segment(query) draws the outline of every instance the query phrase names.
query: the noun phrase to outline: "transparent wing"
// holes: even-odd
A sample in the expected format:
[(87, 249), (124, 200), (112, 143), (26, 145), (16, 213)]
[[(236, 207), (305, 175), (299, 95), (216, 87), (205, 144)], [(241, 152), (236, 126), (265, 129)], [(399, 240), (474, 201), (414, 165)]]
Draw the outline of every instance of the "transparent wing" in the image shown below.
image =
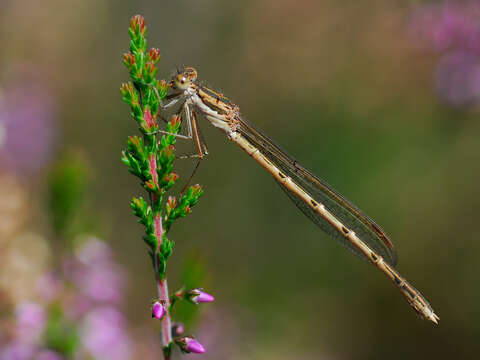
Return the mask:
[[(240, 123), (237, 130), (265, 156), (311, 196), (317, 201), (321, 203), (344, 224), (355, 232), (359, 238), (385, 259), (387, 263), (394, 267), (397, 262), (397, 256), (393, 245), (384, 231), (372, 220), (354, 205), (337, 192), (333, 188), (310, 172), (284, 151), (262, 132), (244, 119), (239, 119)], [(279, 183), (282, 189), (301, 211), (315, 224), (345, 247), (361, 258), (368, 261), (365, 255), (354, 246), (338, 231), (328, 222), (283, 185)]]

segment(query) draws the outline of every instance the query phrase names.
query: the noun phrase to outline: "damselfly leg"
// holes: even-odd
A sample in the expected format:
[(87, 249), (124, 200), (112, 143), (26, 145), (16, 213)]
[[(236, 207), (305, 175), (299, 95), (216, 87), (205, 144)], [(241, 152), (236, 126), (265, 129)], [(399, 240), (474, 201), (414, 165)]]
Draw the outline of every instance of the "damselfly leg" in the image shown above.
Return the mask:
[(195, 165), (189, 178), (183, 188), (181, 192), (183, 194), (190, 184), (204, 157), (204, 156), (208, 155), (208, 150), (205, 143), (202, 143), (202, 137), (201, 139), (199, 128), (196, 119), (196, 114), (193, 110), (191, 113), (191, 122), (193, 130), (193, 135), (196, 147), (198, 152), (197, 155), (197, 160)]

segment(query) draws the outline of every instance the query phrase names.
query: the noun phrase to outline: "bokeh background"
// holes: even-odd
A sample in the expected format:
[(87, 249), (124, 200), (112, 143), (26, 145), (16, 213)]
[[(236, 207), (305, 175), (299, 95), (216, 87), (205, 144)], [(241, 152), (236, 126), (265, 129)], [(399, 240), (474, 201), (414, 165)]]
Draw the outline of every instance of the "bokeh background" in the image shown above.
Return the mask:
[[(63, 154), (74, 152), (82, 159), (90, 186), (82, 196), (81, 219), (75, 223), (83, 232), (100, 237), (108, 244), (120, 269), (125, 286), (121, 301), (127, 334), (115, 338), (126, 346), (115, 358), (160, 358), (157, 329), (147, 306), (155, 295), (153, 275), (139, 227), (129, 208), (130, 197), (143, 193), (119, 158), (127, 137), (138, 131), (117, 89), (129, 77), (122, 63), (122, 54), (128, 50), (128, 21), (134, 13), (146, 16), (149, 45), (161, 49), (159, 78), (169, 78), (177, 65), (194, 65), (201, 79), (233, 100), (245, 116), (281, 144), (303, 164), (338, 189), (379, 223), (393, 239), (399, 254), (399, 270), (425, 295), (441, 318), (439, 327), (421, 320), (411, 310), (398, 291), (378, 271), (349, 254), (302, 216), (264, 170), (205, 122), (200, 123), (211, 153), (194, 178), (206, 191), (190, 218), (175, 226), (169, 236), (177, 245), (168, 269), (171, 289), (179, 288), (186, 271), (198, 271), (201, 284), (217, 298), (213, 304), (204, 305), (189, 330), (208, 348), (205, 356), (195, 355), (198, 359), (474, 359), (480, 351), (479, 269), (480, 158), (480, 3), (476, 1), (272, 1), (116, 1), (106, 0), (62, 1), (2, 0), (0, 7), (0, 214), (2, 341), (9, 342), (8, 329), (18, 302), (39, 300), (31, 280), (56, 264), (62, 240), (57, 237), (48, 210), (49, 196), (48, 173)], [(186, 160), (178, 161), (179, 173), (186, 179), (193, 164)], [(188, 152), (192, 144), (185, 143), (180, 147)]]

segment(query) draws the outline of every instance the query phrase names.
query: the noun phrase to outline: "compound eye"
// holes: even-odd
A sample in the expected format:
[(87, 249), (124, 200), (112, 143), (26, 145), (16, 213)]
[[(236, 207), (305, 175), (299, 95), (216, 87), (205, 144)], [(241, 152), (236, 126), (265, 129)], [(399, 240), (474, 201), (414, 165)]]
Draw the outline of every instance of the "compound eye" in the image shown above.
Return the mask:
[(190, 84), (190, 82), (184, 74), (178, 74), (175, 78), (175, 87), (180, 90), (184, 90), (187, 89)]

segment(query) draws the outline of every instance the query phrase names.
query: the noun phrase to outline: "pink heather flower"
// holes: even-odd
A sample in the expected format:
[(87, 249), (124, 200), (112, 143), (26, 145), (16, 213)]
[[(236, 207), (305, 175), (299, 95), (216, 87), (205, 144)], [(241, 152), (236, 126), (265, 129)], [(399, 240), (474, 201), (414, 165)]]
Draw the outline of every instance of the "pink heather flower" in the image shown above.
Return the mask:
[(62, 290), (62, 284), (60, 278), (54, 273), (46, 273), (39, 278), (36, 282), (37, 291), (40, 297), (45, 301), (50, 302), (58, 296)]
[(177, 344), (181, 347), (182, 351), (186, 352), (187, 353), (193, 353), (200, 354), (205, 353), (205, 350), (203, 346), (196, 340), (192, 337), (184, 337), (182, 338), (177, 340)]
[(21, 78), (14, 84), (5, 86), (2, 90), (0, 96), (0, 160), (2, 167), (6, 167), (23, 176), (29, 176), (42, 169), (52, 157), (55, 134), (54, 118), (55, 114), (55, 106), (53, 98), (44, 84), (30, 80), (21, 80), (22, 74), (21, 69), (14, 79)]
[(81, 293), (89, 297), (93, 300), (100, 302), (106, 302), (121, 303), (124, 285), (123, 271), (116, 264), (112, 263), (110, 264), (101, 264), (84, 270), (75, 280), (80, 289)]
[(422, 44), (430, 47), (440, 54), (440, 59), (436, 67), (436, 90), (444, 101), (455, 107), (464, 107), (480, 104), (480, 2), (468, 0), (464, 1), (454, 0), (423, 4), (414, 11), (411, 24), (416, 39), (420, 39)]
[(480, 26), (478, 22), (478, 15), (480, 8), (478, 2), (474, 1), (442, 1), (444, 2), (429, 3), (419, 6), (413, 13), (411, 26), (415, 34), (434, 49), (440, 52), (455, 49), (461, 49), (465, 51), (476, 51), (480, 50)]
[(157, 301), (153, 303), (152, 308), (152, 317), (154, 317), (158, 319), (161, 319), (165, 313), (165, 308), (161, 302)]
[(112, 253), (110, 247), (105, 243), (95, 238), (92, 238), (82, 245), (78, 250), (76, 254), (78, 261), (74, 258), (69, 265), (68, 273), (82, 294), (96, 302), (120, 303), (123, 297), (123, 292), (125, 285), (124, 270), (114, 262)]
[(61, 355), (56, 352), (49, 350), (46, 349), (41, 351), (36, 355), (35, 360), (62, 360), (63, 358)]
[(95, 237), (91, 237), (77, 249), (76, 253), (76, 257), (84, 264), (89, 266), (93, 266), (99, 262), (110, 262), (113, 257), (111, 249), (105, 242)]
[(453, 106), (463, 106), (473, 104), (480, 101), (480, 65), (479, 56), (465, 52), (458, 51), (444, 56), (438, 64), (436, 71), (436, 88), (441, 97)]
[(206, 303), (213, 302), (215, 298), (211, 295), (199, 289), (193, 289), (188, 292), (189, 299), (193, 304)]
[(3, 345), (0, 348), (0, 360), (29, 360), (33, 358), (35, 350), (33, 345), (30, 344), (14, 343), (13, 344)]
[(126, 360), (131, 358), (130, 339), (127, 332), (126, 325), (126, 320), (121, 312), (112, 307), (99, 307), (87, 314), (80, 332), (81, 342), (90, 353), (92, 358), (106, 360)]
[(41, 336), (46, 324), (46, 314), (44, 308), (38, 304), (34, 303), (23, 303), (18, 305), (15, 310), (16, 316), (16, 335), (19, 340), (24, 343), (35, 343)]

